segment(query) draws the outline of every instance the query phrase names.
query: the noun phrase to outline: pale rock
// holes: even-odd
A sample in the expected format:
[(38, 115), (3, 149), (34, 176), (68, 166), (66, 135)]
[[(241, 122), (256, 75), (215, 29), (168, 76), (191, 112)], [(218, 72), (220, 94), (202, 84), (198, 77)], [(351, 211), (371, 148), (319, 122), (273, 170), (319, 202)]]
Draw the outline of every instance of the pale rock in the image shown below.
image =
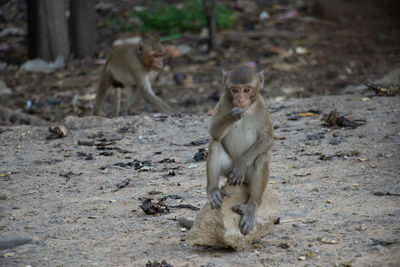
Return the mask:
[(218, 247), (230, 247), (236, 250), (241, 250), (247, 247), (252, 243), (258, 241), (263, 237), (270, 233), (275, 222), (279, 217), (279, 194), (274, 190), (267, 187), (264, 193), (262, 203), (258, 211), (256, 223), (253, 229), (246, 235), (241, 234), (239, 227), (241, 216), (237, 213), (232, 211), (232, 207), (238, 204), (244, 204), (247, 200), (247, 194), (244, 186), (234, 186), (226, 185), (222, 188), (230, 194), (230, 198), (224, 196), (221, 208), (212, 211), (208, 203), (204, 205), (197, 215), (193, 226), (186, 238), (188, 245), (200, 245)]
[(22, 28), (14, 27), (9, 27), (7, 28), (6, 28), (0, 32), (0, 38), (5, 38), (11, 36), (22, 36), (26, 35), (26, 31)]
[(62, 56), (58, 56), (54, 62), (48, 62), (42, 59), (38, 58), (27, 61), (20, 67), (20, 69), (29, 72), (50, 72), (64, 67), (65, 65), (64, 59)]
[(12, 90), (9, 88), (7, 86), (1, 79), (0, 81), (0, 95), (8, 95), (12, 94)]

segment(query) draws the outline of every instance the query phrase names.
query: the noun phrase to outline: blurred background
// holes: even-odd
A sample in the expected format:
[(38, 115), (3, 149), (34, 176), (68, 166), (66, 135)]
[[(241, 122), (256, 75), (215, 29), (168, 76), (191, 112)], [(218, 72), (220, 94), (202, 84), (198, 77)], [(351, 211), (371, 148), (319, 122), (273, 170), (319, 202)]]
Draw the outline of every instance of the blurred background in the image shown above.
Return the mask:
[[(198, 114), (211, 114), (222, 91), (221, 70), (229, 70), (243, 62), (259, 70), (265, 70), (266, 82), (263, 94), (269, 101), (284, 101), (289, 98), (333, 94), (353, 94), (352, 88), (367, 81), (376, 79), (400, 66), (400, 0), (239, 0), (232, 1), (198, 0), (191, 1), (97, 0), (16, 0), (0, 1), (0, 113), (17, 111), (51, 121), (59, 121), (69, 115), (85, 116), (90, 115), (102, 67), (111, 50), (118, 45), (126, 43), (139, 43), (140, 36), (149, 34), (159, 36), (167, 51), (164, 69), (153, 76), (153, 90), (181, 113)], [(0, 124), (25, 123), (20, 120), (13, 120), (0, 114)], [(143, 103), (138, 112), (156, 112), (153, 108)], [(114, 96), (110, 89), (106, 105), (110, 105)]]

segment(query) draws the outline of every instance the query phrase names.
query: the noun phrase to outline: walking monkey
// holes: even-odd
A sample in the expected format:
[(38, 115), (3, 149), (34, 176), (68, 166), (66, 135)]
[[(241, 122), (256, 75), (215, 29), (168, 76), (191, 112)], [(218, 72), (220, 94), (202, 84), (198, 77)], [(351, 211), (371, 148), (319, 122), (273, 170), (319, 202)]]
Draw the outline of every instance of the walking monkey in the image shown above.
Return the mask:
[(163, 100), (155, 95), (152, 89), (148, 74), (153, 70), (160, 70), (163, 66), (163, 58), (165, 54), (165, 50), (159, 41), (153, 38), (146, 38), (138, 45), (126, 45), (116, 48), (109, 56), (103, 69), (101, 76), (100, 83), (97, 89), (93, 112), (94, 115), (98, 115), (107, 92), (111, 86), (117, 88), (113, 115), (118, 117), (121, 107), (121, 93), (120, 88), (126, 88), (126, 94), (125, 103), (122, 104), (122, 114), (126, 115), (128, 110), (133, 111), (139, 104), (142, 98), (143, 98), (161, 112), (169, 114), (173, 111)]

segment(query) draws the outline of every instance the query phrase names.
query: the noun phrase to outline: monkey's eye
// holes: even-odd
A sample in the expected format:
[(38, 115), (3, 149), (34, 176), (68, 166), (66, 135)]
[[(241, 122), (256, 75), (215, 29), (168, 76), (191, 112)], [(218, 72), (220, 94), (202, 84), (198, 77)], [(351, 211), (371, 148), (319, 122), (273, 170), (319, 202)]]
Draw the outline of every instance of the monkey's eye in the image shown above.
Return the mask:
[(248, 93), (252, 90), (250, 88), (246, 87), (243, 89), (245, 93)]
[(233, 93), (239, 93), (239, 88), (232, 88), (231, 91)]

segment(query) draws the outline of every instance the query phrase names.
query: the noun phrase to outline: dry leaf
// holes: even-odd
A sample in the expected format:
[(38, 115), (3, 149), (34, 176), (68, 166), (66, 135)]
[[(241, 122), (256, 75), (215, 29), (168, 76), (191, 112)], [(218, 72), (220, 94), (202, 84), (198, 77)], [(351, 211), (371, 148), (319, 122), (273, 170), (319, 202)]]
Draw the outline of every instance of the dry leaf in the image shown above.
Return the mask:
[(315, 113), (307, 112), (305, 113), (298, 113), (297, 115), (302, 117), (309, 116), (313, 116), (314, 114)]
[(328, 238), (322, 237), (321, 242), (327, 244), (337, 244), (337, 241), (335, 240), (330, 240), (326, 239)]

